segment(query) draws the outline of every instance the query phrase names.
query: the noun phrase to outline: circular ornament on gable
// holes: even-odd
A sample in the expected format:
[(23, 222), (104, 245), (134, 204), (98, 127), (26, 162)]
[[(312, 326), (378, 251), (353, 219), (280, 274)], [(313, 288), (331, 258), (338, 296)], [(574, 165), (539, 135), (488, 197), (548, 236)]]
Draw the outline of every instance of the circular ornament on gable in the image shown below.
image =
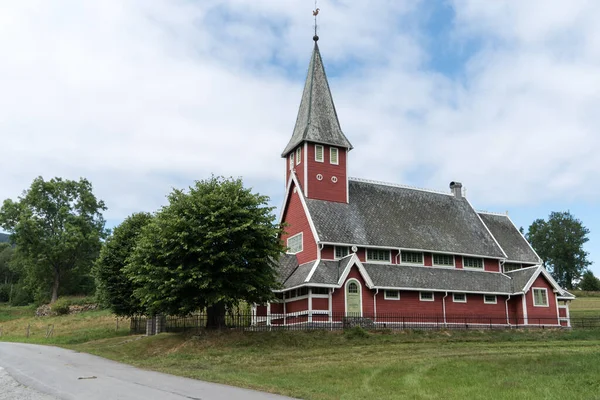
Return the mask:
[(331, 180), (332, 180), (333, 183), (337, 183), (338, 179), (336, 176), (332, 176)]
[(356, 247), (355, 245), (351, 247), (352, 252), (355, 253), (356, 253), (358, 249), (357, 246)]
[(320, 181), (323, 180), (323, 175), (321, 174), (317, 174), (316, 177), (316, 179)]

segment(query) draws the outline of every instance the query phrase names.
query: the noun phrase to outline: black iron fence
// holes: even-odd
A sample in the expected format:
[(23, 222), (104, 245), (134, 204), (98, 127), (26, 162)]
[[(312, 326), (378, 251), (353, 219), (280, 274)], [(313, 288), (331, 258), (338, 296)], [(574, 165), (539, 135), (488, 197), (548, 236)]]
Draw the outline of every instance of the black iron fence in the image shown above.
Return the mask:
[(143, 316), (131, 317), (130, 333), (138, 334), (168, 332), (197, 332), (210, 328), (214, 329), (248, 331), (292, 330), (341, 330), (359, 326), (365, 329), (380, 329), (403, 330), (409, 329), (428, 330), (451, 329), (496, 329), (519, 328), (580, 328), (585, 329), (600, 328), (600, 317), (562, 319), (539, 317), (530, 318), (526, 320), (522, 317), (514, 316), (507, 319), (506, 316), (462, 315), (400, 314), (378, 314), (377, 316), (329, 313), (303, 312), (292, 314), (279, 314), (261, 315), (253, 313), (227, 313), (224, 319), (219, 319), (219, 326), (209, 326), (209, 321), (206, 314), (202, 313), (184, 317), (162, 316), (151, 318)]

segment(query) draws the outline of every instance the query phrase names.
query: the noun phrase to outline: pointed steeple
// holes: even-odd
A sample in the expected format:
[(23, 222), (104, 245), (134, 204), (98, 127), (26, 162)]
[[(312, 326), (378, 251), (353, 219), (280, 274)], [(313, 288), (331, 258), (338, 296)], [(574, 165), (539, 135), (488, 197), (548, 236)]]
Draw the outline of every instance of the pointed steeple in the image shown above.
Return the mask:
[(315, 44), (308, 71), (297, 119), (292, 136), (281, 157), (284, 157), (301, 143), (305, 141), (335, 146), (352, 150), (352, 145), (343, 133), (341, 129), (328, 83), (319, 49), (317, 42), (318, 36), (314, 35)]

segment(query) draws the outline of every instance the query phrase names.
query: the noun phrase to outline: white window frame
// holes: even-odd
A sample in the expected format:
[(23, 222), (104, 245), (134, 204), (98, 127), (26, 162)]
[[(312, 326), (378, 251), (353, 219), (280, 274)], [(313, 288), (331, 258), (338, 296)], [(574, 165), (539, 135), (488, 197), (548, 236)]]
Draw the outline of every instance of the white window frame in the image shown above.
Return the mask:
[[(391, 263), (391, 250), (380, 249), (372, 248), (366, 248), (365, 251), (365, 256), (366, 262), (377, 263)], [(369, 251), (377, 251), (377, 252), (381, 251), (383, 252), (387, 251), (388, 253), (388, 259), (386, 260), (378, 260), (370, 259), (369, 256)]]
[[(400, 258), (400, 263), (404, 265), (411, 265), (420, 266), (424, 266), (424, 254), (423, 252), (411, 251), (401, 251)], [(421, 254), (421, 263), (405, 262), (402, 259), (402, 254), (405, 253), (410, 253)]]
[[(456, 263), (455, 256), (451, 254), (443, 253), (433, 253), (432, 256), (432, 265), (437, 267), (454, 268)], [(439, 256), (447, 256), (452, 257), (452, 265), (441, 264), (437, 264), (435, 263), (435, 259), (436, 255)]]
[(291, 171), (294, 167), (294, 153), (293, 150), (290, 154), (289, 163), (289, 168)]
[[(301, 232), (299, 233), (294, 235), (287, 238), (286, 244), (288, 249), (287, 252), (287, 254), (297, 254), (302, 252), (303, 250), (303, 232)], [(290, 247), (289, 244), (290, 240), (296, 238), (296, 237), (300, 237), (300, 250), (296, 252), (294, 252), (290, 251)]]
[[(324, 146), (322, 145), (315, 144), (315, 161), (323, 163), (324, 161)], [(321, 150), (321, 159), (318, 158), (318, 156), (319, 150), (318, 152), (319, 147)]]
[[(339, 149), (335, 147), (330, 147), (330, 158), (329, 160), (331, 165), (339, 165)], [(332, 154), (335, 153), (336, 153), (336, 162), (333, 162), (332, 159), (333, 159)]]
[[(396, 301), (400, 300), (400, 291), (398, 290), (386, 290), (388, 289), (384, 290), (384, 299), (387, 300), (392, 300)], [(388, 297), (388, 292), (395, 292), (397, 295), (397, 297)]]
[(299, 165), (301, 161), (301, 147), (298, 147), (296, 150), (296, 165)]
[[(517, 270), (524, 268), (523, 267), (522, 263), (517, 263), (507, 262), (509, 263), (504, 263), (503, 268), (503, 272), (509, 272)], [(506, 266), (507, 264), (516, 266), (517, 265), (521, 266), (518, 268), (512, 269), (507, 271), (506, 268)]]
[[(465, 293), (453, 293), (453, 302), (456, 303), (467, 303), (467, 294)], [(462, 295), (464, 296), (464, 300), (457, 300), (456, 295)]]
[[(422, 301), (427, 301), (431, 302), (435, 301), (435, 293), (433, 292), (419, 292), (419, 300)], [(423, 297), (423, 293), (431, 293), (431, 298), (429, 299), (424, 299)]]
[[(485, 269), (484, 259), (483, 258), (475, 257), (470, 257), (464, 256), (462, 257), (463, 263), (463, 268), (468, 269), (475, 270), (479, 270), (481, 271)], [(469, 267), (465, 266), (465, 259), (481, 260), (481, 268), (477, 267)]]
[[(348, 246), (334, 246), (334, 259), (337, 260), (345, 257), (349, 255), (350, 253), (350, 247)], [(338, 257), (337, 254), (337, 249), (340, 248), (346, 248), (348, 252), (347, 253), (346, 255), (342, 257)]]
[[(532, 287), (532, 291), (533, 303), (534, 307), (549, 307), (549, 301), (548, 292), (547, 288)], [(546, 304), (544, 305), (536, 304), (536, 299), (535, 292), (536, 290), (540, 290), (545, 292)]]
[[(485, 295), (485, 294), (483, 295), (484, 299), (484, 304), (497, 304), (497, 295)], [(486, 297), (488, 297), (489, 296), (494, 298), (494, 300), (492, 301), (487, 301)]]

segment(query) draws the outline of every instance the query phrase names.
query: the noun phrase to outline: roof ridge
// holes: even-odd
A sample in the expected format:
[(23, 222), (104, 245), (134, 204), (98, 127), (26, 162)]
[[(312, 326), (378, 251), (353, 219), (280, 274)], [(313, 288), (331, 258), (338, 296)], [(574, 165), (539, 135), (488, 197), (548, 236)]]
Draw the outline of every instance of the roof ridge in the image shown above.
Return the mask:
[(413, 190), (428, 192), (437, 194), (441, 194), (449, 196), (453, 196), (452, 194), (447, 192), (431, 189), (421, 188), (413, 186), (388, 182), (380, 181), (369, 179), (352, 177), (348, 177), (348, 179), (354, 181), (358, 182), (375, 184), (384, 186), (395, 187)]
[(484, 214), (501, 216), (508, 217), (508, 215), (507, 213), (503, 213), (495, 212), (484, 210), (474, 210), (479, 214)]

